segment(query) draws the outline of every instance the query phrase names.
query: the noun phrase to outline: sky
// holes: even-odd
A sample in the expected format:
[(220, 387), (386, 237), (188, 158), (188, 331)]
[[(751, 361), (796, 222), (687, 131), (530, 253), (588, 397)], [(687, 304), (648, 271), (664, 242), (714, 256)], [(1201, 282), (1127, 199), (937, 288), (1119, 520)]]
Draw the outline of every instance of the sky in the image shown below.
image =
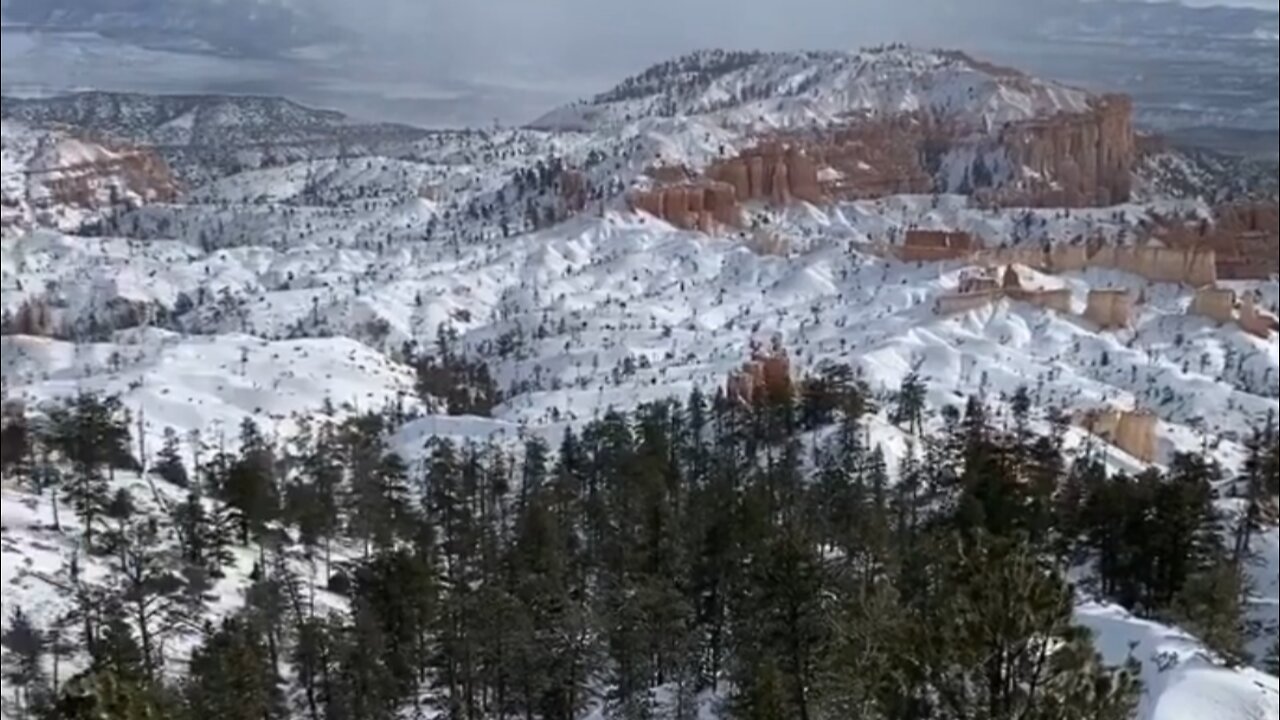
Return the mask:
[[(365, 37), (374, 37), (381, 50), (449, 72), (464, 68), (471, 74), (489, 67), (508, 75), (511, 68), (536, 67), (542, 72), (570, 72), (578, 78), (594, 75), (611, 78), (694, 48), (717, 47), (752, 49), (848, 49), (888, 42), (978, 49), (996, 39), (1025, 33), (1058, 6), (1070, 5), (1078, 0), (780, 0), (762, 3), (749, 0), (294, 0), (298, 2), (325, 2), (340, 24)], [(1186, 0), (1191, 3), (1249, 5), (1275, 10), (1277, 0)]]
[[(139, 47), (118, 34), (103, 36), (5, 33), (3, 91), (25, 93), (91, 88), (144, 91), (246, 92), (284, 95), (354, 113), (411, 122), (448, 124), (527, 120), (558, 104), (602, 91), (649, 65), (696, 49), (715, 47), (750, 50), (851, 49), (893, 42), (968, 50), (976, 55), (1070, 81), (1101, 79), (1114, 84), (1118, 70), (1129, 65), (1088, 49), (1083, 57), (1065, 57), (1063, 48), (1044, 48), (1034, 32), (1047, 18), (1073, 15), (1059, 10), (1107, 0), (616, 0), (0, 0), (7, 6), (79, 10), (79, 18), (101, 17), (104, 9), (122, 10), (127, 22), (152, 23)], [(289, 33), (262, 21), (263, 13), (248, 11), (266, 5), (291, 7), (309, 19), (300, 25), (340, 27), (354, 44), (286, 51), (283, 57), (176, 54), (155, 44), (196, 20), (274, 48)], [(1261, 6), (1274, 12), (1276, 0), (1186, 0)], [(1254, 33), (1253, 19), (1247, 18), (1227, 30), (1234, 37)], [(1238, 49), (1233, 46), (1224, 53), (1233, 62)], [(1111, 63), (1100, 72), (1094, 59)], [(1168, 48), (1138, 49), (1140, 55)]]

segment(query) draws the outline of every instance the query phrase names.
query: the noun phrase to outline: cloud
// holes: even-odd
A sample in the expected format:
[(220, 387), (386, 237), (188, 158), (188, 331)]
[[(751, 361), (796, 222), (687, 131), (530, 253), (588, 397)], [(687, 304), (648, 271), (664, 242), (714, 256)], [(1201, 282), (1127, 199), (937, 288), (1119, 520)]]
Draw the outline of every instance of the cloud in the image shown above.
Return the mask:
[(1066, 0), (990, 0), (960, 3), (953, 0), (781, 0), (763, 3), (740, 0), (325, 0), (336, 22), (368, 41), (367, 48), (447, 72), (536, 68), (543, 72), (614, 76), (682, 52), (707, 47), (778, 50), (803, 48), (846, 49), (887, 42), (958, 45), (979, 42), (999, 24), (1011, 26), (1027, 12), (1026, 5), (1050, 6)]

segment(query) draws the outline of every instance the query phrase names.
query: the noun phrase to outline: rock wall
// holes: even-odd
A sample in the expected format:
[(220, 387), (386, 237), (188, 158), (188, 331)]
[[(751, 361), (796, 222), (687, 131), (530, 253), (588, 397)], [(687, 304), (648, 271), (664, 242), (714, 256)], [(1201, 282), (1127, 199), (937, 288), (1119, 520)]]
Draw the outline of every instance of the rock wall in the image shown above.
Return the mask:
[(1088, 295), (1085, 317), (1097, 325), (1103, 330), (1128, 328), (1132, 323), (1134, 300), (1131, 294), (1126, 290), (1091, 290)]
[(817, 163), (799, 146), (778, 142), (766, 142), (731, 159), (714, 162), (707, 170), (706, 175), (710, 180), (724, 183), (732, 186), (739, 201), (766, 201), (781, 206), (797, 201), (816, 203), (825, 202), (826, 198), (819, 186)]
[(1125, 96), (1109, 95), (1096, 100), (1089, 111), (1070, 114), (1064, 113), (1048, 118), (1009, 124), (999, 134), (999, 144), (1008, 152), (1014, 168), (1025, 168), (1018, 193), (1009, 195), (1004, 204), (1077, 207), (1111, 205), (1129, 201), (1132, 190), (1132, 170), (1137, 158), (1137, 149), (1132, 124), (1132, 102)]
[(1114, 269), (1132, 273), (1152, 282), (1180, 283), (1196, 287), (1212, 286), (1218, 279), (1218, 264), (1214, 250), (1200, 249), (1166, 248), (1150, 246), (1101, 246), (1090, 248), (1083, 245), (1057, 245), (1048, 250), (1041, 248), (1001, 248), (978, 251), (971, 256), (973, 263), (986, 267), (1021, 265), (1049, 273), (1073, 272), (1089, 268)]
[(1224, 288), (1209, 287), (1199, 289), (1196, 293), (1190, 308), (1190, 313), (1211, 319), (1220, 323), (1234, 323), (1236, 319), (1235, 314), (1236, 295), (1233, 290)]
[(1272, 332), (1280, 332), (1280, 324), (1275, 316), (1266, 313), (1257, 308), (1252, 293), (1245, 295), (1241, 301), (1241, 306), (1237, 321), (1242, 330), (1263, 339), (1267, 339)]
[(934, 312), (940, 315), (950, 315), (959, 314), (986, 307), (1000, 300), (1003, 296), (1003, 292), (999, 290), (982, 290), (984, 291), (950, 293), (938, 297), (935, 301)]
[(1088, 412), (1080, 420), (1080, 426), (1144, 463), (1151, 463), (1155, 461), (1157, 453), (1157, 442), (1156, 431), (1158, 420), (1154, 414), (1144, 411), (1130, 412), (1110, 408)]
[(984, 307), (1004, 298), (1068, 314), (1072, 312), (1072, 294), (1070, 289), (1038, 290), (1024, 288), (1016, 270), (1010, 265), (999, 279), (992, 276), (962, 277), (958, 292), (945, 294), (935, 300), (934, 312), (941, 315), (959, 314)]
[(909, 230), (906, 234), (903, 245), (896, 249), (897, 256), (904, 262), (932, 262), (961, 259), (972, 256), (980, 246), (973, 236), (965, 232), (922, 230)]
[(766, 352), (754, 352), (753, 357), (738, 370), (731, 373), (726, 382), (726, 395), (731, 400), (747, 406), (756, 405), (767, 401), (771, 398), (783, 397), (792, 393), (791, 365), (787, 353), (776, 345), (773, 350)]
[(1147, 246), (1139, 247), (1106, 246), (1098, 249), (1088, 260), (1089, 266), (1116, 269), (1135, 274), (1153, 282), (1183, 283), (1196, 287), (1211, 286), (1217, 281), (1216, 253), (1212, 250), (1167, 248)]
[(717, 225), (739, 227), (742, 223), (742, 210), (732, 187), (724, 183), (703, 181), (698, 183), (656, 187), (650, 190), (636, 190), (628, 195), (628, 204), (633, 211), (643, 211), (683, 229), (713, 232)]
[(1070, 289), (1063, 288), (1055, 290), (1017, 291), (1008, 293), (1010, 298), (1046, 309), (1051, 309), (1063, 314), (1069, 314), (1073, 311), (1072, 304), (1072, 293)]

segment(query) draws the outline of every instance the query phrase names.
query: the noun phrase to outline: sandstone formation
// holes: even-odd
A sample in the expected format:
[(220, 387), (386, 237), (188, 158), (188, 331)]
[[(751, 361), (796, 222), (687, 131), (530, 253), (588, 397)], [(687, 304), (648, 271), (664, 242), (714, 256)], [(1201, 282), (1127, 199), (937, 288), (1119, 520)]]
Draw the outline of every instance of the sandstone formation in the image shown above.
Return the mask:
[(1003, 298), (1026, 303), (1065, 314), (1072, 312), (1072, 295), (1070, 289), (1036, 290), (1024, 288), (1017, 272), (1012, 266), (1006, 268), (998, 282), (995, 277), (990, 275), (967, 276), (962, 279), (957, 292), (940, 296), (935, 302), (934, 310), (937, 314), (946, 315), (961, 313), (984, 307)]
[(726, 385), (726, 395), (730, 400), (746, 406), (752, 406), (766, 402), (771, 398), (785, 397), (791, 393), (792, 383), (790, 361), (785, 350), (776, 341), (770, 351), (753, 350), (752, 358), (738, 370), (730, 373)]
[(817, 163), (797, 146), (774, 142), (767, 142), (734, 158), (715, 162), (707, 169), (708, 179), (725, 183), (733, 187), (738, 201), (764, 200), (780, 206), (796, 201), (816, 203), (823, 202), (825, 198), (819, 187)]
[(737, 228), (742, 222), (742, 211), (732, 187), (724, 183), (703, 181), (696, 183), (656, 187), (649, 190), (635, 190), (627, 198), (632, 211), (643, 211), (662, 219), (681, 229), (712, 232), (718, 224)]
[(1005, 204), (1077, 207), (1111, 205), (1128, 201), (1132, 187), (1132, 169), (1138, 155), (1132, 125), (1132, 103), (1126, 96), (1108, 95), (1096, 100), (1088, 111), (1080, 113), (1061, 113), (1052, 117), (1010, 124), (1000, 131), (998, 143), (1008, 152), (1013, 166), (1027, 171), (1021, 182), (1019, 191), (1003, 199)]
[(1235, 323), (1236, 294), (1232, 289), (1208, 287), (1197, 291), (1190, 309), (1191, 314), (1202, 316), (1224, 324)]
[(1225, 288), (1206, 288), (1197, 292), (1190, 309), (1190, 313), (1211, 319), (1222, 324), (1235, 324), (1247, 333), (1265, 339), (1273, 332), (1280, 331), (1280, 324), (1275, 316), (1259, 309), (1252, 293), (1247, 293), (1238, 299), (1235, 291)]
[(1226, 204), (1215, 208), (1212, 219), (1157, 218), (1157, 226), (1153, 235), (1163, 243), (1173, 248), (1211, 250), (1215, 253), (1217, 277), (1230, 280), (1267, 280), (1280, 273), (1280, 223), (1276, 201)]
[(22, 182), (5, 185), (3, 196), (3, 222), (6, 227), (31, 224), (61, 227), (65, 224), (77, 225), (84, 219), (67, 210), (95, 211), (118, 206), (130, 207), (155, 202), (173, 202), (183, 189), (166, 162), (153, 150), (116, 144), (96, 143), (59, 134), (51, 134), (42, 138), (33, 154), (27, 158), (15, 158), (21, 170)]
[(1249, 293), (1243, 297), (1237, 321), (1242, 330), (1258, 337), (1265, 339), (1273, 332), (1280, 332), (1280, 324), (1275, 316), (1260, 310), (1256, 305), (1253, 294)]
[(980, 246), (970, 234), (962, 232), (921, 230), (908, 230), (903, 245), (897, 249), (898, 257), (905, 262), (932, 262), (961, 259), (972, 256)]
[(1211, 285), (1217, 281), (1216, 255), (1213, 250), (1167, 248), (1150, 246), (1134, 247), (1105, 246), (1092, 253), (1088, 262), (1089, 266), (1115, 269), (1135, 274), (1153, 282), (1183, 283), (1196, 287)]
[(1146, 411), (1123, 411), (1113, 408), (1108, 408), (1085, 413), (1080, 419), (1080, 426), (1144, 463), (1151, 463), (1155, 461), (1157, 453), (1157, 442), (1156, 435), (1157, 419), (1155, 415)]
[(1132, 322), (1134, 303), (1133, 295), (1127, 290), (1106, 289), (1104, 290), (1090, 290), (1085, 313), (1085, 317), (1104, 330), (1128, 328)]

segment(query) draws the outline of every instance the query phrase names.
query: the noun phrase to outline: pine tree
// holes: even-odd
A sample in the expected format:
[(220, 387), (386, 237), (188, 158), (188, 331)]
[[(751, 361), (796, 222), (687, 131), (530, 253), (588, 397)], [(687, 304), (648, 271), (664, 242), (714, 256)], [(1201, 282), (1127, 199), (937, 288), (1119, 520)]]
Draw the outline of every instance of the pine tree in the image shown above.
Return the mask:
[(971, 541), (948, 539), (942, 547), (949, 548), (925, 608), (910, 637), (925, 666), (933, 716), (998, 720), (1033, 717), (1091, 720), (1129, 720), (1137, 706), (1137, 686), (1129, 671), (1116, 672), (1100, 667), (1086, 631), (1072, 626), (1073, 597), (1067, 584), (1040, 561), (1026, 544), (1006, 539), (977, 536)]
[(218, 489), (220, 498), (234, 511), (239, 530), (240, 545), (248, 545), (252, 537), (262, 537), (268, 523), (276, 517), (279, 511), (279, 492), (277, 484), (274, 451), (262, 436), (255, 423), (246, 417), (241, 426), (240, 447), (240, 457), (230, 462), (221, 475)]
[(119, 399), (114, 397), (103, 399), (95, 395), (81, 394), (64, 407), (56, 407), (49, 413), (51, 428), (51, 445), (72, 468), (72, 481), (63, 485), (64, 492), (82, 521), (86, 546), (92, 547), (97, 523), (109, 498), (106, 471), (129, 466), (128, 447), (129, 430)]
[(900, 389), (897, 394), (892, 420), (896, 424), (905, 427), (910, 433), (918, 435), (922, 432), (924, 412), (927, 399), (927, 387), (917, 373), (913, 372), (904, 379)]
[(157, 463), (153, 470), (157, 476), (169, 483), (185, 489), (189, 484), (189, 477), (185, 466), (181, 458), (180, 445), (180, 440), (175, 430), (167, 426), (164, 431), (162, 447), (157, 456)]
[(182, 717), (179, 710), (167, 702), (163, 695), (154, 688), (133, 677), (124, 676), (109, 668), (95, 668), (70, 680), (57, 700), (50, 715), (50, 720), (172, 720)]
[(191, 658), (189, 677), (183, 691), (186, 709), (191, 720), (269, 720), (288, 717), (283, 707), (278, 680), (269, 660), (262, 635), (244, 617), (233, 617), (224, 621), (219, 629), (211, 634)]
[(5, 402), (0, 411), (0, 477), (15, 477), (22, 479), (30, 475), (33, 446), (33, 440), (30, 426), (27, 420), (24, 407), (19, 403)]
[(153, 679), (161, 661), (158, 651), (166, 635), (182, 622), (190, 624), (198, 620), (182, 613), (183, 606), (178, 597), (185, 583), (178, 571), (177, 559), (163, 540), (153, 519), (132, 519), (125, 515), (119, 529), (109, 533), (116, 552), (115, 593), (120, 599), (138, 640), (141, 657), (141, 670), (146, 679)]
[(1246, 581), (1236, 565), (1224, 558), (1215, 565), (1194, 573), (1180, 590), (1169, 612), (1173, 619), (1231, 665), (1243, 664), (1248, 658), (1245, 646), (1248, 633), (1245, 618)]
[(1266, 670), (1273, 675), (1280, 676), (1280, 638), (1273, 643), (1273, 644), (1265, 663)]
[(24, 713), (39, 709), (45, 700), (48, 689), (43, 664), (49, 645), (48, 639), (32, 622), (20, 606), (12, 610), (0, 641), (0, 645), (10, 654), (3, 669), (5, 685), (13, 689), (15, 706)]

